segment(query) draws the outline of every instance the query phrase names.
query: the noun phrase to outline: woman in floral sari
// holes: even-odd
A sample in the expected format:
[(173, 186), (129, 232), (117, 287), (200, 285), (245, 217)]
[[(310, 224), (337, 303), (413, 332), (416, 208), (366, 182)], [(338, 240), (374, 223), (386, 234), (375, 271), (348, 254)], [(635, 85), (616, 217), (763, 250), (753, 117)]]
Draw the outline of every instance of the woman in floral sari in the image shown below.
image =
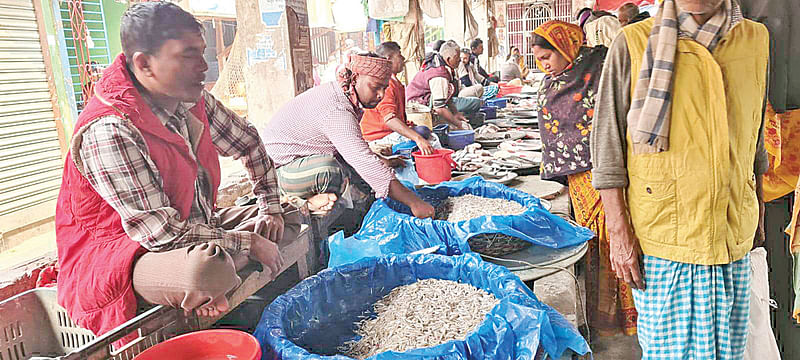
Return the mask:
[(594, 112), (595, 98), (607, 49), (602, 46), (591, 48), (582, 46), (585, 38), (581, 28), (576, 25), (554, 20), (544, 23), (533, 32), (533, 50), (538, 68), (546, 73), (538, 92), (539, 124), (543, 146), (541, 173), (542, 179), (557, 179), (566, 177), (576, 220), (580, 224), (594, 231), (597, 237), (590, 241), (586, 261), (587, 302), (590, 326), (594, 328), (602, 335), (613, 335), (621, 331), (628, 335), (635, 335), (637, 314), (634, 305), (631, 290), (624, 282), (619, 282), (611, 268), (604, 210), (599, 194), (591, 185), (592, 167), (589, 149), (589, 140)]

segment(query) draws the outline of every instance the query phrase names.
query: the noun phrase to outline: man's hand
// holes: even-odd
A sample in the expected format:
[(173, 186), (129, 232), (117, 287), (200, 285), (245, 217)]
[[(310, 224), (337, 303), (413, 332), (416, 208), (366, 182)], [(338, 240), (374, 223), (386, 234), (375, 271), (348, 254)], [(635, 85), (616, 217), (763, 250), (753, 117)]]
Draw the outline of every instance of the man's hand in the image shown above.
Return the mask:
[(251, 234), (251, 244), (250, 255), (252, 259), (261, 263), (265, 268), (271, 270), (271, 277), (274, 279), (279, 273), (283, 265), (283, 260), (278, 247), (275, 242), (269, 240), (255, 233)]
[(421, 136), (417, 137), (419, 138), (414, 139), (414, 141), (422, 154), (425, 155), (429, 155), (433, 154), (434, 150), (433, 146), (431, 145), (429, 141), (425, 139)]
[(610, 251), (610, 257), (612, 269), (616, 274), (617, 278), (626, 282), (634, 289), (644, 290), (646, 286), (641, 273), (639, 260), (641, 252), (638, 240), (633, 233), (629, 224), (625, 223), (620, 226), (614, 226), (612, 231), (612, 227), (608, 227), (608, 231)]
[(424, 219), (425, 218), (430, 218), (434, 217), (435, 213), (435, 209), (429, 204), (422, 200), (417, 201), (410, 207), (413, 215), (418, 218)]
[(641, 254), (641, 248), (627, 217), (627, 205), (621, 188), (599, 190), (606, 213), (606, 223), (609, 240), (611, 269), (616, 273), (617, 278), (626, 282), (634, 289), (645, 290), (645, 285), (639, 259)]
[(459, 113), (455, 115), (455, 120), (457, 124), (457, 127), (462, 130), (471, 130), (472, 128), (469, 123), (468, 119), (465, 117), (463, 113)]
[(283, 239), (284, 227), (284, 220), (282, 214), (276, 214), (272, 215), (258, 215), (255, 220), (255, 226), (253, 231), (257, 234), (268, 239), (277, 244)]

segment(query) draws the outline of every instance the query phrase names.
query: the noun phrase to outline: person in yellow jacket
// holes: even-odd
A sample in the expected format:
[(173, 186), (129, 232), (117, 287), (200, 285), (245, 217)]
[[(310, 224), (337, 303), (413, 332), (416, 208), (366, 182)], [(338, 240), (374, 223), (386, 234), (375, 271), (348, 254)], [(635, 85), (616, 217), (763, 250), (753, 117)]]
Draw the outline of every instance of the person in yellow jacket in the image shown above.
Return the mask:
[(593, 163), (593, 186), (599, 190), (605, 208), (612, 266), (618, 278), (631, 285), (638, 314), (638, 335), (644, 359), (740, 359), (745, 349), (749, 311), (750, 275), (749, 252), (755, 244), (763, 243), (763, 201), (760, 181), (768, 166), (763, 135), (769, 40), (765, 26), (742, 18), (738, 4), (731, 0), (664, 0), (656, 17), (625, 27), (612, 44), (606, 58), (598, 92), (590, 144)]

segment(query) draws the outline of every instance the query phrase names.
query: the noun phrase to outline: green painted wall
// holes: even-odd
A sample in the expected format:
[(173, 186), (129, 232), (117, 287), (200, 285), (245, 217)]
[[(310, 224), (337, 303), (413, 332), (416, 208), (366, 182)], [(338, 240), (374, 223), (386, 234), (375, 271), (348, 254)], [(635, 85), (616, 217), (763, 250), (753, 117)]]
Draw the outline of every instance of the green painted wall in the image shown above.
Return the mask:
[(106, 28), (108, 40), (109, 53), (112, 57), (112, 59), (122, 51), (119, 33), (121, 18), (125, 11), (127, 10), (128, 6), (127, 2), (123, 3), (116, 0), (102, 0), (103, 10), (105, 18)]
[(64, 136), (67, 142), (70, 140), (74, 124), (77, 119), (77, 111), (71, 91), (71, 79), (65, 75), (65, 52), (63, 52), (63, 30), (60, 24), (59, 18), (55, 11), (58, 7), (57, 0), (36, 0), (41, 2), (42, 15), (47, 36), (47, 43), (52, 71), (52, 77), (56, 90), (57, 101), (64, 130)]

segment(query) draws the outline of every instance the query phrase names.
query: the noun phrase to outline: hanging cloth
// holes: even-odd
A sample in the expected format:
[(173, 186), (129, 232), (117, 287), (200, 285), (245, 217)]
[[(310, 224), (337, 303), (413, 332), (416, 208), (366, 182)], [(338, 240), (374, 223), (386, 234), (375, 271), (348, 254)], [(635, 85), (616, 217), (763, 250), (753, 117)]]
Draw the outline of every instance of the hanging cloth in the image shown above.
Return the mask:
[(423, 13), (427, 16), (431, 18), (438, 18), (442, 17), (441, 0), (420, 0), (420, 7)]
[(382, 20), (389, 20), (405, 16), (409, 11), (409, 1), (381, 0), (368, 0), (369, 17)]
[(465, 29), (464, 35), (465, 43), (467, 43), (478, 37), (479, 33), (478, 24), (471, 12), (469, 4), (466, 0), (464, 2), (464, 23)]

